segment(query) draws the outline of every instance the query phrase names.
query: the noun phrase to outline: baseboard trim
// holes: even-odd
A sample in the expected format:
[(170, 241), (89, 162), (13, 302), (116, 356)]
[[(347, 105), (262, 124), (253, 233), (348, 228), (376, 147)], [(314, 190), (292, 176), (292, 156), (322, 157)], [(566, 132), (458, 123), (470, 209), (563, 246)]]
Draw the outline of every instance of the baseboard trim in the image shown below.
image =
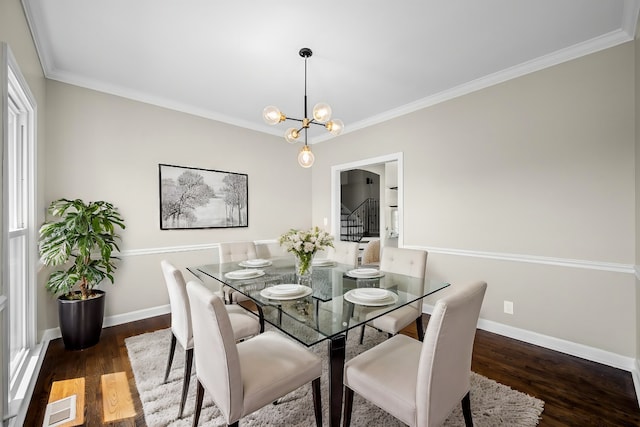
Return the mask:
[[(479, 329), (517, 340), (591, 361), (627, 371), (633, 374), (637, 366), (637, 362), (634, 358), (625, 356), (588, 346), (553, 337), (522, 329), (492, 321), (483, 319), (479, 319), (478, 324)], [(433, 305), (423, 304), (423, 313), (431, 314), (434, 308)]]
[[(170, 304), (158, 306), (147, 309), (144, 309), (122, 314), (105, 317), (103, 321), (103, 328), (140, 320), (143, 320), (149, 318), (170, 313)], [(41, 342), (48, 342), (51, 340), (56, 339), (61, 337), (61, 333), (59, 327), (45, 330), (42, 335)]]

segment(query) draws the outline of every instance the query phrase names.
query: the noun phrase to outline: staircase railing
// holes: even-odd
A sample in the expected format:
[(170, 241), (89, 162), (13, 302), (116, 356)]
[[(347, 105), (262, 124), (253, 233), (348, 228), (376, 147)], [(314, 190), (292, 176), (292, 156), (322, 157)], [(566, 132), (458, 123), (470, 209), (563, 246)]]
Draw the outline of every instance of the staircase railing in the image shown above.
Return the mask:
[(366, 236), (379, 236), (379, 201), (376, 199), (368, 198), (352, 211), (347, 217), (342, 220), (341, 229), (341, 240), (354, 241), (359, 241)]

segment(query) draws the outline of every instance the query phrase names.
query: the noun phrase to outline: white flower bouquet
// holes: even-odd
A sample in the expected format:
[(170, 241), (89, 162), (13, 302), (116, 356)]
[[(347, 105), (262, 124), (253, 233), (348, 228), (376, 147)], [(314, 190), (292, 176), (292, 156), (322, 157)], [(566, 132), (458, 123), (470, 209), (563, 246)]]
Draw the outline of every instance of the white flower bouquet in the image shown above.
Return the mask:
[(309, 271), (313, 257), (317, 251), (322, 250), (328, 247), (333, 247), (333, 236), (316, 226), (306, 231), (292, 229), (280, 236), (279, 241), (280, 245), (284, 247), (286, 251), (293, 253), (296, 257), (298, 261), (298, 274), (303, 275)]

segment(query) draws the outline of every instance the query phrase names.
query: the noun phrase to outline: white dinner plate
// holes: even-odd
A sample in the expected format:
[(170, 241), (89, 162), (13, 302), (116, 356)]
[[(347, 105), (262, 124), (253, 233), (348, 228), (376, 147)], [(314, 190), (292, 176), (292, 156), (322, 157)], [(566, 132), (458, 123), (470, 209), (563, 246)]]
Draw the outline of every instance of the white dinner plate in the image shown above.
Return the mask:
[(389, 293), (386, 289), (374, 288), (359, 288), (353, 290), (353, 295), (359, 299), (367, 301), (381, 301), (387, 298)]
[(268, 288), (270, 293), (274, 295), (281, 296), (288, 296), (297, 295), (304, 292), (304, 287), (300, 285), (296, 284), (278, 284), (280, 285), (275, 285)]
[(296, 285), (299, 289), (298, 293), (291, 295), (283, 295), (274, 293), (270, 290), (276, 286), (266, 288), (260, 291), (260, 295), (265, 298), (277, 300), (291, 300), (301, 298), (309, 295), (314, 291), (309, 287), (300, 285)]
[(349, 302), (360, 305), (367, 306), (383, 306), (392, 304), (397, 303), (398, 297), (395, 293), (384, 290), (387, 292), (387, 296), (383, 299), (379, 300), (369, 300), (358, 298), (356, 291), (360, 289), (354, 289), (349, 291), (344, 294), (344, 299)]
[(312, 266), (319, 266), (317, 267), (324, 266), (331, 266), (335, 264), (335, 261), (331, 259), (325, 258), (321, 258), (317, 259), (313, 259), (312, 264)]
[(346, 274), (351, 277), (356, 278), (376, 278), (384, 276), (384, 273), (380, 272), (380, 270), (373, 268), (359, 268), (357, 269), (349, 270)]
[(272, 263), (272, 261), (264, 259), (250, 259), (248, 260), (240, 261), (238, 265), (242, 267), (247, 267), (251, 268), (262, 267), (270, 266)]
[(228, 272), (225, 274), (225, 278), (237, 280), (244, 279), (251, 279), (259, 277), (265, 274), (264, 270), (246, 269), (244, 270), (237, 270)]

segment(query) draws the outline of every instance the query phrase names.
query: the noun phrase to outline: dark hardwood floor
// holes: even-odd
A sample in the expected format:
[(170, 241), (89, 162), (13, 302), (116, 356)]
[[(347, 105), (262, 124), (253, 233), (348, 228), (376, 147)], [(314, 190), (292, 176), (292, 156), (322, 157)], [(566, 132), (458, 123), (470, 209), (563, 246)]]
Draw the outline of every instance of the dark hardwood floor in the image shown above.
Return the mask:
[[(640, 426), (640, 413), (631, 374), (627, 372), (483, 331), (478, 329), (475, 342), (472, 369), (476, 372), (523, 392), (544, 400), (546, 405), (539, 426)], [(85, 426), (107, 425), (102, 423), (102, 398), (100, 388), (100, 375), (115, 372), (126, 372), (134, 402), (137, 417), (109, 424), (115, 426), (145, 426), (141, 403), (138, 397), (124, 341), (127, 337), (168, 327), (170, 323), (169, 314), (104, 329), (100, 343), (92, 348), (81, 351), (66, 351), (60, 339), (51, 341), (30, 404), (25, 426), (41, 426), (52, 382), (59, 380), (81, 377), (86, 377), (86, 393)], [(415, 337), (415, 326), (402, 332)], [(425, 324), (428, 318), (425, 314)]]

